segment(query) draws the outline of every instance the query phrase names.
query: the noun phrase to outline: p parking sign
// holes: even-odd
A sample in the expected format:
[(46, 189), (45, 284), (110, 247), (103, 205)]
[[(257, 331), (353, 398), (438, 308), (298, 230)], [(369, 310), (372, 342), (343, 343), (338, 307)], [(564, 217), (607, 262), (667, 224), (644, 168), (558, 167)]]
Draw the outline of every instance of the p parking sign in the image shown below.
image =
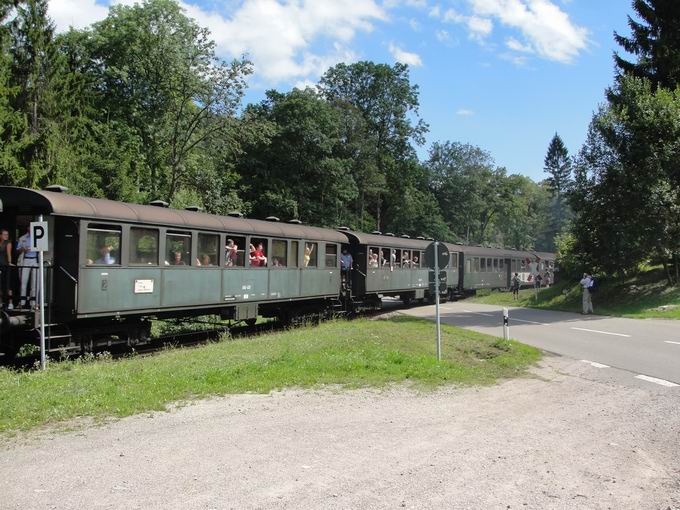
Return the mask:
[(31, 222), (30, 225), (31, 251), (48, 251), (49, 240), (48, 237), (48, 222), (44, 221), (40, 221), (36, 222)]

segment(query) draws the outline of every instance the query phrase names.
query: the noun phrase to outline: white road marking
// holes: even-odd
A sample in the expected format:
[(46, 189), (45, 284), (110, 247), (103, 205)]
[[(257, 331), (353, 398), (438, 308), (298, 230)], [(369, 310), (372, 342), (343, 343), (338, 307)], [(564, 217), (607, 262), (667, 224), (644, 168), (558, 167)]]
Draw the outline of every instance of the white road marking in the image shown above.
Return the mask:
[(657, 378), (644, 375), (636, 375), (635, 378), (658, 384), (664, 386), (671, 387), (675, 387), (680, 386), (680, 385), (672, 382)]
[(596, 362), (591, 361), (587, 360), (581, 360), (582, 362), (587, 363), (596, 368), (610, 368), (610, 366)]
[(609, 332), (597, 330), (582, 328), (575, 327), (571, 327), (571, 329), (576, 330), (591, 332), (592, 332), (609, 335), (625, 337), (631, 337), (631, 335), (626, 334)]
[(479, 312), (475, 312), (470, 310), (463, 310), (464, 312), (476, 314), (493, 317), (495, 315), (491, 314)]
[(510, 322), (516, 321), (521, 322), (529, 323), (534, 324), (546, 326), (548, 326), (548, 324), (534, 321), (529, 320), (525, 320), (516, 318), (510, 317)]
[(665, 343), (680, 345), (680, 342), (674, 341), (665, 341)]

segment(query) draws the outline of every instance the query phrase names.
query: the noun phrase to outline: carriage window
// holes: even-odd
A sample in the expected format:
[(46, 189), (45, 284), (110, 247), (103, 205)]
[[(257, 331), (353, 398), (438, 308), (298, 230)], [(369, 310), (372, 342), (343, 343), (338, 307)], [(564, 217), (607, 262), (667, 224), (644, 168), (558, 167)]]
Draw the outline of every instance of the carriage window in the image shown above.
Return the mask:
[(511, 271), (514, 275), (515, 272), (517, 272), (517, 263), (516, 259), (512, 259), (511, 262)]
[[(480, 259), (479, 257), (475, 257), (474, 260), (474, 272), (480, 273)], [(483, 258), (482, 261), (484, 260)]]
[(228, 235), (225, 243), (225, 267), (245, 267), (245, 237), (231, 236)]
[(103, 226), (93, 226), (87, 229), (87, 246), (86, 250), (87, 258), (87, 265), (99, 264), (110, 265), (120, 265), (120, 252), (121, 232), (119, 227), (102, 225)]
[(398, 269), (401, 265), (401, 250), (392, 249), (391, 252), (391, 256), (392, 266)]
[(338, 263), (337, 252), (337, 245), (327, 243), (325, 250), (325, 267), (329, 268), (336, 267)]
[(450, 260), (449, 267), (452, 269), (457, 270), (458, 268), (458, 253), (452, 252), (450, 252)]
[(380, 252), (380, 267), (384, 269), (389, 269), (390, 265), (391, 255), (391, 250), (387, 248), (382, 248)]
[(499, 263), (498, 259), (494, 258), (493, 261), (493, 266), (494, 272), (498, 272), (499, 267), (498, 263)]
[(421, 265), (422, 256), (422, 252), (418, 251), (413, 251), (412, 254), (412, 267), (417, 268), (423, 267)]
[(249, 246), (249, 263), (250, 267), (266, 267), (268, 260), (268, 240), (261, 238), (251, 238)]
[(299, 247), (299, 242), (297, 241), (291, 241), (291, 249), (289, 265), (291, 267), (298, 267)]
[(502, 273), (504, 269), (504, 259), (500, 259), (499, 262), (499, 269)]
[(379, 255), (380, 249), (375, 247), (370, 247), (368, 251), (368, 257), (367, 266), (370, 268), (379, 268)]
[(317, 267), (317, 263), (318, 243), (304, 243), (304, 252), (303, 256), (304, 262), (304, 267)]
[(485, 258), (481, 258), (481, 272), (486, 272), (486, 260)]
[(403, 250), (402, 253), (402, 267), (406, 269), (410, 269), (412, 266), (411, 256), (411, 252), (408, 250)]
[(472, 263), (471, 259), (467, 258), (465, 262), (466, 262), (466, 271), (467, 273), (471, 273), (472, 271)]
[(492, 260), (491, 258), (487, 258), (487, 272), (491, 272), (492, 270)]
[(526, 267), (526, 263), (524, 259), (522, 259), (520, 264), (521, 270), (525, 270)]
[(196, 266), (209, 267), (218, 266), (219, 264), (218, 256), (219, 252), (220, 239), (218, 235), (208, 234), (204, 234), (198, 233), (198, 245)]
[(287, 267), (287, 241), (281, 240), (272, 240), (272, 253), (271, 258), (273, 267)]
[(129, 263), (139, 265), (158, 265), (159, 245), (159, 234), (157, 230), (140, 228), (130, 228), (130, 242)]
[(185, 266), (190, 264), (191, 254), (191, 236), (189, 233), (173, 232), (168, 232), (166, 235), (166, 247), (165, 266)]

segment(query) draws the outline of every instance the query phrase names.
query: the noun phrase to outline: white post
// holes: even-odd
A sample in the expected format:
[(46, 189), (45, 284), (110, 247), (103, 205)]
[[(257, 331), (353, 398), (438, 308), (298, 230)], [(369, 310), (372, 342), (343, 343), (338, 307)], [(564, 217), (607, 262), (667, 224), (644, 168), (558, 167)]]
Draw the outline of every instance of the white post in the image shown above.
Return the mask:
[(503, 336), (504, 340), (508, 341), (510, 337), (509, 334), (509, 313), (508, 308), (504, 307), (503, 310)]
[(436, 326), (436, 346), (437, 360), (441, 362), (441, 336), (440, 313), (439, 279), (438, 247), (439, 245), (438, 241), (435, 241), (435, 269), (434, 267), (435, 275), (435, 304)]
[[(45, 370), (46, 366), (45, 345), (45, 328), (44, 299), (44, 252), (40, 249), (38, 253), (39, 265), (39, 286), (40, 320), (40, 355), (41, 369)], [(41, 214), (38, 221), (43, 222), (43, 216)]]

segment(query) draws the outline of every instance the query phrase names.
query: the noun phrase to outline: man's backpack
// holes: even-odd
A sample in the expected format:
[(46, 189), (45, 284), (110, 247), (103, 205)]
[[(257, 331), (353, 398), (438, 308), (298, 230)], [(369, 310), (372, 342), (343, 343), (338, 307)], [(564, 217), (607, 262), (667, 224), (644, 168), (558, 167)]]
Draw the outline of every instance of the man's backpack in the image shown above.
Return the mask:
[(588, 288), (591, 293), (597, 292), (598, 288), (598, 283), (596, 279), (595, 278), (591, 278), (591, 280), (590, 284)]

